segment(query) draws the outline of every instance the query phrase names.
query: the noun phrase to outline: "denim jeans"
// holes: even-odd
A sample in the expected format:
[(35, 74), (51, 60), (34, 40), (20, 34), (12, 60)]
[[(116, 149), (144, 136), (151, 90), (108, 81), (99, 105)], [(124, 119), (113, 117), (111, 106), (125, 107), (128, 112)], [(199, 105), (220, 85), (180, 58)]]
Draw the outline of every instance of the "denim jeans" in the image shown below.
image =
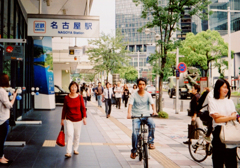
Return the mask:
[(112, 103), (111, 105), (111, 99), (105, 99), (105, 109), (106, 115), (110, 115), (111, 113), (111, 107)]
[(9, 126), (9, 120), (7, 120), (1, 125), (0, 126), (0, 158), (2, 158), (4, 154), (4, 144), (6, 140), (8, 132)]
[(102, 106), (102, 95), (97, 95), (98, 105), (98, 106)]
[[(131, 152), (134, 153), (138, 152), (137, 151), (137, 146), (138, 138), (137, 140), (139, 133), (140, 129), (140, 119), (137, 118), (132, 120), (132, 148)], [(141, 120), (143, 120), (145, 122), (149, 129), (148, 130), (149, 134), (148, 135), (148, 143), (150, 144), (154, 144), (154, 138), (155, 124), (152, 118), (142, 118)]]

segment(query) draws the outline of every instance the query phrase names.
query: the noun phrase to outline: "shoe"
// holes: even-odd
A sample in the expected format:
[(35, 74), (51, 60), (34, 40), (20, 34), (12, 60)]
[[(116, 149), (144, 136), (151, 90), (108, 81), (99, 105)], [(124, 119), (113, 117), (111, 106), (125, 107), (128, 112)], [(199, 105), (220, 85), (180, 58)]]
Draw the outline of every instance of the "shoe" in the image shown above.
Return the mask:
[(183, 144), (190, 144), (190, 143), (189, 139), (188, 141), (184, 141)]
[(109, 119), (110, 115), (110, 114), (108, 114), (107, 116)]
[(136, 153), (131, 153), (130, 158), (135, 159), (136, 157)]
[(74, 151), (74, 154), (77, 155), (80, 153), (78, 151)]
[(207, 143), (211, 143), (211, 138), (210, 137), (206, 137), (204, 138)]
[(2, 158), (3, 160), (8, 162), (10, 160), (7, 159), (3, 156)]
[(199, 147), (199, 143), (198, 142), (194, 145), (192, 145), (192, 147), (193, 149), (197, 149)]
[(64, 155), (66, 156), (64, 157), (71, 158), (71, 154), (69, 153), (68, 153)]
[(149, 149), (155, 149), (155, 148), (154, 144), (149, 144)]

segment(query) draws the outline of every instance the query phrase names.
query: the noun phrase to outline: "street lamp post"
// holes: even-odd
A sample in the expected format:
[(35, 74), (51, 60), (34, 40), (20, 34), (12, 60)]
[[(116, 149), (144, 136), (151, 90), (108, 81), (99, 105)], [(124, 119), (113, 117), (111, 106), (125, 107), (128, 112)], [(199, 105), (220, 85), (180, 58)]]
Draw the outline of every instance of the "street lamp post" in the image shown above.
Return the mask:
[(230, 8), (229, 6), (227, 10), (211, 9), (211, 11), (227, 12), (228, 12), (228, 80), (231, 86), (231, 34), (230, 30), (232, 29), (230, 29), (231, 23), (230, 16), (230, 12), (240, 12), (240, 10), (230, 10)]
[[(151, 31), (150, 29), (146, 28), (145, 31), (146, 36), (147, 35), (151, 33), (154, 33), (155, 35), (155, 39), (156, 41), (160, 40), (160, 35), (155, 32), (156, 31)], [(159, 78), (159, 74), (157, 73), (156, 88), (158, 88), (159, 94), (159, 98), (160, 96), (160, 88), (159, 87), (160, 83), (158, 82), (160, 82)], [(158, 67), (161, 67), (161, 58), (160, 58), (156, 61), (159, 61), (156, 63), (160, 66)], [(156, 110), (158, 106), (158, 100), (156, 95)], [(160, 48), (159, 51), (157, 47), (158, 47), (156, 44), (156, 48), (157, 52), (160, 52)]]

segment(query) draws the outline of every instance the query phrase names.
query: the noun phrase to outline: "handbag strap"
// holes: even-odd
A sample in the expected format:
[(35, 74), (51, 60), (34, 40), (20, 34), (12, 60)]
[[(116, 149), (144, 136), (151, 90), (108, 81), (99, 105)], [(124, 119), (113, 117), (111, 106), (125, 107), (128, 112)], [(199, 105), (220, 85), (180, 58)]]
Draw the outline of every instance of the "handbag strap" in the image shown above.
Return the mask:
[(64, 125), (62, 125), (61, 130), (63, 133), (64, 131)]
[(80, 111), (83, 119), (83, 113), (82, 109), (81, 100), (82, 95), (79, 95), (80, 101)]

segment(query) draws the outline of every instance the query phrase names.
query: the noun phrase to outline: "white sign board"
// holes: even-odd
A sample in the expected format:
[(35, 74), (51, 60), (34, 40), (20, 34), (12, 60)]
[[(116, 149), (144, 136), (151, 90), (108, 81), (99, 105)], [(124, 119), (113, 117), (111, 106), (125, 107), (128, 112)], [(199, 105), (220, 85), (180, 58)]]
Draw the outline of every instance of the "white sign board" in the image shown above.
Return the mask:
[(35, 18), (28, 18), (28, 36), (41, 36), (62, 37), (70, 37), (91, 38), (98, 38), (99, 36), (99, 21), (97, 20), (80, 20), (60, 19), (55, 19)]

